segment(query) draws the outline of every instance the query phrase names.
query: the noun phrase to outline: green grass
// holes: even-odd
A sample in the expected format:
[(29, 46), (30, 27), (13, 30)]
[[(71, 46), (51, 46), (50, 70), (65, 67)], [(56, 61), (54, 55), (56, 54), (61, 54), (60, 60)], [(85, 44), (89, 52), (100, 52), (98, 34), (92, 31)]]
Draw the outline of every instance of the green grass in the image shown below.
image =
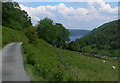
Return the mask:
[(14, 42), (27, 42), (28, 40), (24, 33), (21, 31), (16, 30), (12, 29), (2, 26), (2, 29), (1, 28), (0, 31), (2, 30), (2, 40), (1, 38), (2, 44), (2, 46), (6, 46), (4, 45)]
[[(29, 73), (33, 81), (72, 81), (70, 80), (75, 81), (117, 81), (118, 79), (118, 61), (111, 60), (107, 60), (105, 61), (107, 62), (103, 63), (103, 59), (96, 58), (92, 57), (87, 57), (89, 56), (82, 55), (78, 53), (70, 51), (57, 48), (54, 47), (42, 40), (39, 40), (39, 42), (37, 45), (33, 45), (28, 43), (24, 43), (22, 48), (23, 52), (23, 53), (25, 68)], [(117, 68), (116, 69), (112, 69), (112, 65), (113, 65)]]

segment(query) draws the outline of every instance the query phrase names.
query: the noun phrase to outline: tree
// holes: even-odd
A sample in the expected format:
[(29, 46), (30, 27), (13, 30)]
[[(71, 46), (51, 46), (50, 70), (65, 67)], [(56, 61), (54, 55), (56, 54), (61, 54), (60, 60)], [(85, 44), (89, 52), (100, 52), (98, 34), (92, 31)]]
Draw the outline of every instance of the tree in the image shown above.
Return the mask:
[(53, 21), (51, 19), (47, 18), (44, 19), (40, 21), (39, 22), (37, 26), (36, 25), (37, 29), (37, 30), (39, 38), (41, 38), (48, 42), (49, 43), (53, 45), (58, 47), (62, 46), (67, 42), (65, 41), (69, 41), (69, 33), (67, 29), (65, 29), (65, 28), (62, 24), (58, 23), (53, 23)]
[(57, 24), (56, 22), (55, 27), (57, 31), (58, 36), (57, 41), (58, 48), (60, 46), (66, 45), (64, 44), (68, 41), (70, 41), (69, 36), (70, 32), (66, 29), (65, 28), (62, 24), (58, 23)]
[(27, 12), (26, 13), (23, 9), (22, 11), (18, 3), (14, 2), (6, 2), (2, 4), (2, 25), (13, 29), (22, 30), (25, 28), (32, 26), (31, 19), (28, 15)]

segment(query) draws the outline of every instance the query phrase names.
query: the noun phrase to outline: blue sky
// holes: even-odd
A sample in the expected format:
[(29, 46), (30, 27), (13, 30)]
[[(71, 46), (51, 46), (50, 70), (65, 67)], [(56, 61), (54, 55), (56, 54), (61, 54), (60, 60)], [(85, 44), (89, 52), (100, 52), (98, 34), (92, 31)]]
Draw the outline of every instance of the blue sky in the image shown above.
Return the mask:
[[(36, 7), (40, 6), (53, 5), (51, 6), (58, 5), (60, 3), (62, 3), (60, 2), (19, 2), (19, 3), (29, 7)], [(63, 3), (68, 6), (71, 7), (76, 8), (81, 7), (85, 8), (88, 7), (86, 3), (87, 2), (62, 2)], [(118, 6), (118, 2), (105, 2), (109, 4), (110, 4), (112, 8), (117, 7)]]
[(27, 2), (29, 3), (20, 2), (24, 5), (30, 7), (34, 7), (43, 6), (52, 5), (52, 6), (60, 4), (58, 3), (63, 3), (67, 6), (75, 8), (81, 7), (85, 8), (83, 7), (87, 7), (86, 3), (84, 2), (79, 3), (77, 2)]
[(116, 2), (106, 2), (102, 0), (99, 1), (101, 2), (19, 2), (21, 9), (27, 11), (29, 15), (30, 17), (31, 15), (33, 25), (36, 25), (38, 21), (45, 18), (45, 17), (49, 17), (50, 18), (56, 22), (62, 23), (67, 29), (82, 29), (91, 30), (107, 22), (115, 20), (118, 18), (118, 3)]

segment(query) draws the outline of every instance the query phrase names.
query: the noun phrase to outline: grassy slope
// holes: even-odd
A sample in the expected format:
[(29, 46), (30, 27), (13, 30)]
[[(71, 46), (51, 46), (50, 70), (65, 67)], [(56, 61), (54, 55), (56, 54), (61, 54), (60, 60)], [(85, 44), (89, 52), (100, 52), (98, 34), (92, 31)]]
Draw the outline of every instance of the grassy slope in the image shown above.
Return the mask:
[(8, 28), (3, 26), (2, 29), (2, 46), (3, 46), (9, 43), (14, 42), (25, 42), (26, 41), (27, 43), (28, 40), (24, 33), (21, 31), (16, 30)]
[[(118, 80), (118, 68), (117, 61), (107, 60), (106, 63), (103, 63), (103, 60), (101, 59), (85, 56), (78, 53), (66, 50), (60, 49), (54, 47), (42, 40), (40, 40), (38, 45), (37, 46), (31, 45), (33, 44), (24, 43), (23, 48), (24, 57), (24, 61), (25, 67), (30, 74), (31, 74), (32, 78), (32, 80), (69, 80), (92, 81), (113, 81)], [(116, 69), (112, 69), (112, 65), (116, 66)], [(28, 64), (27, 62), (28, 60)]]

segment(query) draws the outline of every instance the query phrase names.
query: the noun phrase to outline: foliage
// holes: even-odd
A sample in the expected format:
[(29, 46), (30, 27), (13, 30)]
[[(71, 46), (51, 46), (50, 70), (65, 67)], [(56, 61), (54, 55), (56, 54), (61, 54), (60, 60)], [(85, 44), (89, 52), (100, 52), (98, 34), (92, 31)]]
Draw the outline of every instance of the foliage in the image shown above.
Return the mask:
[(74, 43), (76, 42), (74, 41), (71, 42), (67, 44), (67, 49), (71, 50), (72, 51), (80, 50), (79, 45), (78, 43)]
[(29, 44), (30, 43), (36, 44), (38, 39), (37, 32), (36, 33), (36, 28), (34, 27), (30, 27), (26, 29), (25, 32), (25, 33), (29, 40)]
[[(119, 38), (120, 40), (118, 33), (120, 30), (119, 26), (118, 26), (119, 24), (117, 23), (120, 23), (120, 20), (115, 21), (111, 22), (110, 22), (103, 25), (97, 28), (96, 28), (89, 33), (83, 37), (79, 39), (76, 40), (75, 43), (76, 44), (78, 45), (79, 49), (76, 49), (76, 51), (82, 51), (92, 53), (90, 52), (94, 53), (98, 53), (105, 56), (114, 56), (119, 57), (117, 53), (116, 55), (116, 49), (117, 51), (120, 47), (119, 43), (118, 45)], [(111, 52), (112, 50), (112, 54), (110, 54)], [(72, 43), (71, 45), (73, 46)], [(72, 47), (67, 47), (70, 48)], [(89, 48), (89, 52), (88, 50)]]
[(18, 3), (14, 2), (4, 2), (6, 3), (2, 3), (2, 25), (7, 27), (19, 30), (21, 30), (25, 28), (30, 27), (32, 25), (31, 20), (32, 19), (28, 16), (27, 11), (26, 13), (23, 9), (22, 11)]
[(68, 42), (69, 40), (69, 34), (68, 30), (66, 30), (62, 24), (58, 23), (53, 23), (53, 21), (51, 19), (47, 18), (44, 19), (39, 21), (38, 25), (37, 26), (37, 30), (39, 38), (41, 38), (48, 42), (49, 43), (55, 46), (58, 46), (59, 47), (65, 44), (67, 40)]

